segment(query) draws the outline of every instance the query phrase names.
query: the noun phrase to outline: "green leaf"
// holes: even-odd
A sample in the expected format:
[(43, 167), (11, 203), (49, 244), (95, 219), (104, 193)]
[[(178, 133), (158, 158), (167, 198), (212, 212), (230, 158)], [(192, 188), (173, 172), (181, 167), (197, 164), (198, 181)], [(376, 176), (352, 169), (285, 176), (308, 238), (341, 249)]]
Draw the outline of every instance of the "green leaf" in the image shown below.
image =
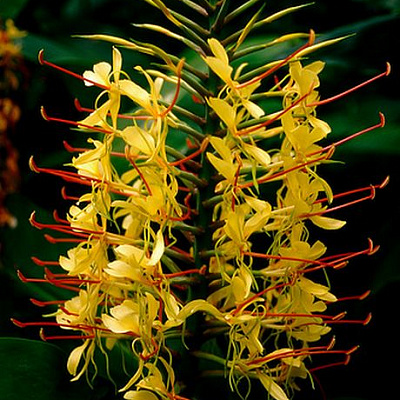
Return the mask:
[(9, 18), (14, 19), (17, 17), (24, 7), (28, 1), (29, 0), (3, 0), (1, 1), (0, 2), (0, 15), (2, 20), (5, 20)]
[[(38, 220), (51, 222), (52, 218), (50, 213), (44, 209), (40, 208), (27, 198), (21, 195), (16, 194), (9, 197), (9, 211), (17, 218), (18, 224), (16, 228), (5, 228), (0, 231), (0, 240), (2, 244), (2, 262), (6, 271), (17, 281), (15, 269), (19, 269), (28, 277), (43, 277), (43, 268), (35, 265), (31, 260), (32, 255), (44, 260), (58, 260), (59, 255), (65, 253), (67, 247), (51, 244), (46, 241), (43, 236), (43, 232), (39, 231), (30, 225), (29, 220), (29, 216), (33, 210), (37, 210)], [(55, 287), (45, 283), (41, 284), (32, 283), (22, 284), (26, 290), (30, 291), (35, 298), (42, 300), (51, 300), (63, 298), (63, 291)]]
[(6, 338), (0, 338), (0, 368), (1, 372), (0, 377), (0, 391), (2, 400), (61, 400), (72, 399), (77, 400), (86, 398), (90, 398), (88, 394), (89, 389), (85, 387), (79, 387), (68, 382), (65, 365), (65, 354), (57, 347), (48, 343), (24, 339)]

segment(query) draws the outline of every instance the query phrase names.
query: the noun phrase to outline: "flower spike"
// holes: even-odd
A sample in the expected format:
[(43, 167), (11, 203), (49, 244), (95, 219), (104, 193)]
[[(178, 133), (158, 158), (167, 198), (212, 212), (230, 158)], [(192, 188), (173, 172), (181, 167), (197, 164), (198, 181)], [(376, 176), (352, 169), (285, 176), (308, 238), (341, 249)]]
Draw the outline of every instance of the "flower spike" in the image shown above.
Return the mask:
[[(69, 248), (52, 261), (33, 256), (31, 261), (43, 270), (42, 278), (16, 272), (21, 282), (50, 285), (64, 290), (62, 299), (30, 299), (36, 307), (50, 307), (47, 320), (36, 322), (13, 321), (18, 327), (41, 327), (39, 335), (42, 339), (79, 341), (67, 360), (67, 369), (75, 381), (88, 372), (91, 362), (96, 370), (94, 353), (105, 354), (110, 364), (117, 361), (111, 348), (124, 340), (125, 354), (138, 368), (121, 389), (126, 399), (189, 400), (184, 393), (196, 393), (191, 381), (179, 385), (182, 370), (173, 368), (185, 356), (202, 358), (208, 361), (191, 363), (194, 377), (207, 375), (206, 366), (212, 361), (225, 369), (231, 390), (239, 392), (243, 382), (259, 381), (270, 398), (286, 400), (298, 385), (297, 379), (324, 368), (347, 364), (357, 346), (335, 349), (335, 327), (339, 325), (368, 325), (372, 315), (355, 319), (337, 307), (366, 298), (370, 292), (363, 290), (336, 297), (328, 275), (336, 274), (358, 256), (370, 256), (380, 248), (371, 241), (360, 249), (334, 252), (320, 240), (320, 229), (336, 231), (348, 222), (329, 217), (331, 213), (372, 199), (388, 184), (388, 176), (379, 183), (335, 193), (324, 178), (320, 166), (331, 161), (336, 148), (386, 124), (381, 112), (378, 123), (336, 141), (330, 140), (332, 128), (320, 118), (318, 107), (341, 98), (391, 73), (389, 63), (383, 72), (337, 95), (320, 100), (322, 61), (310, 61), (309, 55), (319, 49), (343, 41), (343, 37), (315, 43), (315, 32), (287, 33), (265, 43), (248, 42), (252, 31), (309, 5), (292, 6), (265, 17), (266, 6), (256, 7), (259, 0), (247, 0), (240, 6), (229, 1), (185, 0), (179, 12), (172, 9), (174, 1), (144, 0), (180, 29), (179, 35), (160, 23), (139, 25), (176, 39), (194, 54), (185, 60), (178, 54), (170, 54), (157, 45), (103, 35), (89, 37), (113, 43), (111, 62), (102, 61), (80, 75), (46, 60), (41, 50), (38, 57), (40, 64), (54, 68), (101, 90), (92, 105), (86, 96), (73, 102), (77, 111), (86, 115), (79, 122), (50, 116), (42, 106), (41, 113), (46, 121), (64, 123), (89, 135), (86, 145), (73, 145), (64, 140), (64, 150), (72, 155), (66, 167), (49, 168), (37, 165), (32, 156), (28, 162), (32, 171), (59, 177), (68, 184), (81, 184), (77, 189), (62, 188), (61, 193), (69, 208), (64, 215), (53, 211), (53, 221), (44, 223), (33, 211), (29, 220), (36, 229), (45, 230), (44, 239)], [(144, 65), (128, 66), (143, 74), (144, 85), (135, 82), (123, 68), (123, 55), (116, 46), (153, 56), (163, 64), (150, 69)], [(260, 66), (261, 58), (251, 56), (280, 44), (287, 46), (300, 39), (302, 43), (290, 54)], [(237, 20), (237, 28), (222, 26)], [(190, 346), (186, 348), (185, 337), (190, 338)]]

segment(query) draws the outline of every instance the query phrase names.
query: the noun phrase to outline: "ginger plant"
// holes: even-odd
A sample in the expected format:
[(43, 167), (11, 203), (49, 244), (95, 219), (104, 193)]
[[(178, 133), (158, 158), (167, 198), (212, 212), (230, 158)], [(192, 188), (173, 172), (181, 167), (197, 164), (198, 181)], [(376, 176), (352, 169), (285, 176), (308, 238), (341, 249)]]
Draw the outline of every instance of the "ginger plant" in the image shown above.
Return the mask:
[[(333, 255), (317, 237), (320, 230), (339, 230), (346, 222), (331, 216), (341, 209), (374, 197), (376, 189), (384, 187), (388, 181), (335, 194), (319, 172), (320, 166), (331, 162), (336, 147), (385, 124), (381, 113), (379, 123), (326, 145), (331, 127), (317, 116), (317, 108), (338, 99), (388, 74), (388, 70), (344, 92), (321, 100), (318, 91), (324, 63), (308, 59), (314, 51), (344, 39), (317, 41), (314, 32), (290, 33), (261, 44), (250, 40), (252, 33), (305, 6), (295, 6), (265, 17), (262, 8), (249, 17), (248, 13), (259, 1), (250, 0), (235, 8), (228, 0), (173, 1), (171, 8), (160, 0), (145, 0), (164, 14), (174, 30), (155, 24), (140, 25), (183, 44), (193, 55), (190, 63), (158, 45), (99, 34), (88, 38), (112, 43), (112, 63), (102, 62), (80, 75), (54, 64), (40, 52), (39, 63), (71, 74), (99, 93), (94, 105), (85, 104), (84, 98), (74, 105), (85, 115), (76, 122), (42, 113), (46, 120), (69, 124), (80, 134), (89, 135), (87, 148), (77, 148), (65, 142), (66, 149), (75, 155), (65, 168), (53, 169), (40, 166), (31, 158), (32, 171), (58, 176), (67, 182), (82, 185), (79, 194), (63, 191), (64, 199), (72, 203), (65, 218), (54, 213), (54, 224), (41, 223), (33, 212), (30, 222), (39, 229), (50, 229), (63, 235), (45, 237), (51, 242), (71, 242), (71, 248), (57, 260), (33, 260), (45, 268), (44, 281), (72, 292), (71, 299), (48, 302), (33, 300), (40, 306), (57, 304), (57, 310), (43, 322), (14, 321), (18, 326), (40, 325), (43, 340), (71, 339), (79, 342), (69, 355), (67, 369), (76, 381), (95, 367), (95, 353), (98, 349), (105, 354), (118, 345), (136, 362), (135, 371), (119, 389), (125, 399), (145, 400), (193, 398), (193, 381), (205, 376), (225, 379), (240, 398), (249, 398), (253, 384), (263, 387), (271, 399), (286, 400), (300, 388), (299, 380), (311, 377), (316, 370), (347, 363), (357, 347), (337, 349), (331, 329), (336, 323), (368, 323), (370, 315), (361, 320), (346, 320), (346, 313), (329, 314), (330, 304), (340, 300), (332, 293), (327, 274), (343, 267), (354, 257), (373, 254), (377, 249), (370, 239), (366, 249), (345, 249), (343, 253)], [(157, 69), (135, 66), (147, 84), (142, 86), (131, 79), (119, 48), (149, 55), (160, 64)], [(252, 57), (282, 43), (296, 49), (281, 58), (264, 64)], [(170, 145), (178, 135), (186, 144), (177, 149)], [(51, 327), (62, 328), (67, 334), (49, 335)], [(191, 370), (185, 372), (179, 366), (183, 359)], [(280, 99), (280, 107), (269, 104), (271, 98)], [(19, 274), (22, 281), (40, 281)], [(345, 299), (363, 299), (368, 293)]]

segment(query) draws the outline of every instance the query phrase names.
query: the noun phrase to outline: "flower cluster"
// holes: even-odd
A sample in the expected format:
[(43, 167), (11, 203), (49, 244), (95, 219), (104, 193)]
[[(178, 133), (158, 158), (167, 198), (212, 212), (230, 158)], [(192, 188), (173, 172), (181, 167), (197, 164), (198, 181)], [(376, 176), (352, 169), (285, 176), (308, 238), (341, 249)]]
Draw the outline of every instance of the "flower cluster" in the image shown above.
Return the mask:
[[(55, 224), (41, 224), (32, 213), (31, 224), (40, 229), (51, 229), (68, 236), (46, 236), (50, 242), (71, 242), (75, 246), (57, 260), (45, 261), (34, 258), (35, 263), (45, 267), (45, 281), (73, 292), (73, 298), (48, 303), (34, 300), (38, 305), (57, 304), (54, 322), (14, 322), (21, 326), (35, 325), (56, 326), (75, 333), (54, 337), (41, 330), (44, 340), (67, 338), (83, 341), (70, 354), (67, 366), (75, 381), (90, 369), (97, 348), (104, 353), (116, 346), (128, 346), (126, 351), (136, 360), (136, 371), (121, 389), (125, 398), (138, 400), (181, 399), (190, 395), (190, 388), (177, 383), (176, 355), (209, 360), (216, 365), (210, 374), (227, 376), (231, 389), (244, 396), (242, 382), (259, 381), (273, 399), (284, 400), (297, 387), (296, 378), (305, 378), (316, 369), (347, 363), (354, 348), (337, 350), (328, 334), (335, 323), (368, 323), (370, 316), (362, 320), (345, 320), (345, 313), (327, 315), (329, 304), (337, 301), (326, 278), (326, 270), (342, 268), (352, 257), (377, 251), (371, 241), (365, 250), (330, 255), (322, 242), (313, 238), (318, 229), (337, 230), (346, 223), (325, 214), (373, 197), (376, 190), (388, 182), (335, 195), (317, 168), (330, 160), (336, 147), (357, 136), (384, 125), (383, 115), (378, 124), (325, 147), (319, 143), (331, 133), (329, 125), (317, 117), (317, 107), (340, 96), (321, 101), (318, 92), (323, 61), (310, 62), (304, 57), (318, 48), (340, 40), (315, 43), (315, 33), (285, 35), (269, 43), (246, 47), (246, 37), (253, 30), (297, 9), (292, 8), (262, 19), (258, 13), (237, 33), (222, 38), (221, 26), (242, 14), (245, 8), (229, 11), (227, 1), (214, 6), (205, 1), (193, 9), (213, 21), (207, 28), (171, 10), (160, 1), (152, 1), (184, 35), (153, 25), (143, 26), (179, 40), (198, 53), (198, 68), (157, 47), (103, 35), (92, 36), (161, 59), (169, 73), (136, 67), (146, 83), (145, 87), (134, 82), (122, 67), (122, 54), (115, 46), (112, 51), (112, 65), (103, 61), (81, 75), (67, 71), (39, 56), (40, 62), (75, 76), (100, 91), (93, 108), (87, 108), (76, 102), (77, 109), (88, 114), (80, 121), (68, 121), (42, 113), (47, 120), (71, 124), (84, 134), (91, 133), (87, 148), (76, 148), (66, 143), (66, 149), (74, 154), (68, 169), (55, 170), (38, 166), (31, 158), (31, 170), (58, 176), (68, 182), (78, 183), (88, 190), (76, 197), (63, 191), (64, 199), (73, 202), (65, 219), (54, 214)], [(241, 58), (278, 43), (296, 43), (300, 40), (306, 42), (284, 58), (245, 72), (248, 67)], [(309, 369), (310, 358), (321, 354), (334, 358), (323, 365)], [(183, 150), (169, 145), (172, 135), (183, 135), (187, 143)], [(207, 343), (219, 338), (223, 358), (207, 350)], [(270, 97), (281, 98), (281, 108), (267, 113)], [(194, 108), (180, 106), (180, 98), (189, 95)], [(387, 74), (389, 70), (342, 94), (343, 95)], [(333, 200), (356, 196), (347, 202), (332, 207)], [(182, 338), (184, 345), (176, 349), (176, 338)], [(21, 275), (23, 281), (42, 281)], [(194, 368), (193, 376), (205, 372)]]

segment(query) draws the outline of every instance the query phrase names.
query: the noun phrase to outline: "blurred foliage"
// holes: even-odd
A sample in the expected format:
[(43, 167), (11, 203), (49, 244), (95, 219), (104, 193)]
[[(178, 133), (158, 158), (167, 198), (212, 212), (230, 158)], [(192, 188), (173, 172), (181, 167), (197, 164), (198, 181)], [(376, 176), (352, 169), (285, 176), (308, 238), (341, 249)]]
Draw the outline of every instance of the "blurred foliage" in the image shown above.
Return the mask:
[[(358, 400), (395, 398), (396, 367), (389, 366), (400, 354), (395, 339), (397, 329), (393, 313), (399, 304), (397, 294), (400, 289), (400, 229), (400, 208), (396, 201), (400, 179), (398, 164), (400, 160), (400, 101), (399, 57), (400, 39), (398, 32), (400, 9), (400, 0), (316, 0), (313, 4), (258, 32), (259, 39), (277, 36), (280, 32), (314, 30), (325, 39), (355, 33), (352, 37), (313, 56), (328, 62), (322, 76), (321, 96), (328, 97), (365, 80), (385, 69), (385, 62), (390, 62), (393, 70), (390, 76), (332, 104), (321, 107), (321, 115), (333, 128), (333, 136), (339, 139), (379, 122), (378, 111), (384, 112), (387, 122), (385, 128), (371, 132), (337, 149), (335, 158), (346, 163), (326, 166), (325, 175), (335, 191), (379, 183), (388, 175), (392, 177), (389, 187), (378, 192), (375, 201), (341, 212), (340, 217), (349, 221), (339, 237), (332, 238), (327, 234), (327, 247), (354, 250), (365, 247), (366, 239), (370, 237), (381, 246), (381, 251), (373, 257), (354, 260), (346, 269), (332, 276), (332, 282), (344, 293), (361, 293), (371, 287), (372, 295), (365, 301), (351, 306), (351, 314), (361, 318), (372, 310), (374, 318), (368, 327), (338, 330), (338, 337), (345, 343), (361, 343), (361, 348), (347, 367), (322, 371), (317, 375), (328, 400)], [(21, 42), (27, 75), (25, 89), (19, 93), (21, 119), (11, 139), (20, 154), (19, 164), (22, 177), (20, 192), (9, 197), (7, 206), (18, 221), (16, 229), (4, 228), (1, 232), (0, 298), (0, 398), (8, 400), (87, 399), (103, 399), (120, 398), (101, 377), (101, 370), (91, 391), (85, 381), (69, 384), (65, 364), (68, 343), (51, 344), (39, 342), (37, 329), (22, 330), (13, 326), (10, 317), (28, 321), (40, 316), (40, 309), (30, 304), (29, 297), (48, 299), (63, 295), (44, 285), (25, 285), (16, 278), (16, 268), (28, 276), (40, 276), (43, 272), (29, 260), (32, 255), (52, 260), (65, 250), (61, 246), (49, 244), (28, 222), (29, 215), (35, 208), (43, 220), (50, 219), (53, 209), (65, 211), (59, 192), (63, 183), (52, 177), (33, 174), (28, 167), (29, 156), (33, 153), (40, 164), (53, 167), (69, 161), (69, 156), (62, 146), (63, 139), (77, 146), (86, 140), (64, 126), (46, 122), (40, 116), (39, 107), (44, 104), (51, 114), (65, 118), (79, 118), (72, 101), (78, 97), (83, 105), (92, 103), (81, 82), (37, 64), (37, 52), (44, 48), (48, 59), (80, 73), (97, 62), (111, 59), (110, 45), (70, 37), (79, 34), (102, 33), (141, 39), (143, 32), (132, 26), (133, 22), (157, 22), (163, 18), (143, 1), (131, 0), (0, 0), (0, 21), (13, 18), (17, 27), (29, 33)], [(143, 56), (124, 51), (124, 66), (129, 68), (152, 61)], [(305, 387), (297, 399), (321, 399), (322, 395), (317, 382), (315, 391)], [(299, 1), (266, 1), (266, 11), (276, 11)], [(206, 393), (199, 387), (199, 398), (217, 399), (218, 391), (211, 381)], [(281, 47), (282, 54), (288, 54), (288, 49)], [(259, 57), (270, 57), (266, 51)], [(214, 389), (215, 397), (209, 394)]]

